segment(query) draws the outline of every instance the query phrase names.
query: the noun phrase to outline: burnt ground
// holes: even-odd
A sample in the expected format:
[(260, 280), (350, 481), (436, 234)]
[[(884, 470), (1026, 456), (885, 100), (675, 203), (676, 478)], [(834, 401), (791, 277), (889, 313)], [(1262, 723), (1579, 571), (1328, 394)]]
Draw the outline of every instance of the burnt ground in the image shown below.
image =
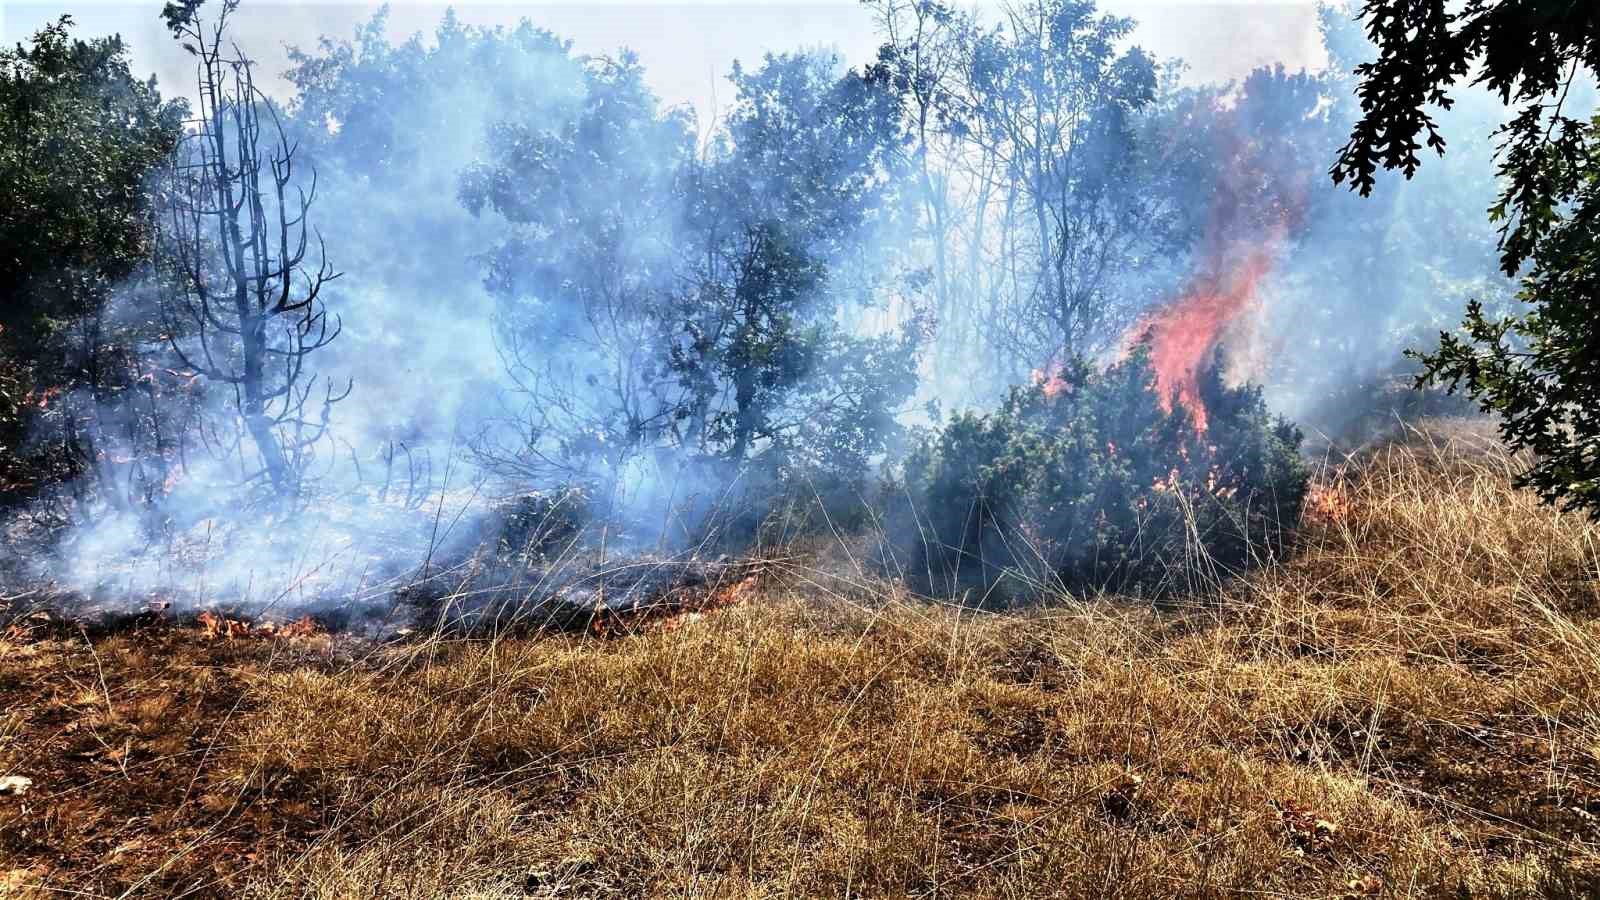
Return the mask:
[(339, 640), (324, 634), (313, 638), (238, 640), (208, 638), (201, 628), (131, 620), (114, 625), (100, 622), (96, 633), (59, 624), (33, 629), (0, 645), (0, 706), (6, 710), (5, 768), (33, 780), (26, 792), (0, 801), (0, 851), (16, 868), (7, 876), (15, 886), (38, 877), (98, 896), (133, 891), (148, 896), (213, 896), (239, 886), (237, 874), (265, 850), (301, 844), (329, 825), (322, 799), (290, 783), (244, 788), (217, 778), (210, 763), (218, 747), (227, 745), (229, 724), (261, 700), (249, 698), (248, 684), (268, 667), (330, 667), (339, 651)]

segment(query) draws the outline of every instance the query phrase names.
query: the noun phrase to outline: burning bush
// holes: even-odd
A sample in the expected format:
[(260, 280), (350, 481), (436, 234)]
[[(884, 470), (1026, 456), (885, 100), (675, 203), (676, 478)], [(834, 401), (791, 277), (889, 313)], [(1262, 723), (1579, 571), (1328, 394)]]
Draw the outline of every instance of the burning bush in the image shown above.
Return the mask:
[(496, 555), (503, 560), (517, 562), (525, 565), (543, 563), (563, 554), (576, 542), (592, 515), (589, 499), (585, 491), (579, 487), (569, 486), (549, 491), (534, 491), (503, 500), (497, 507)]
[(1296, 523), (1309, 476), (1298, 452), (1302, 434), (1293, 425), (1268, 413), (1257, 388), (1224, 386), (1216, 359), (1202, 371), (1195, 400), (1205, 411), (1164, 402), (1143, 348), (1103, 370), (1079, 360), (1026, 387), (1014, 388), (1000, 410), (988, 415), (960, 414), (922, 444), (906, 463), (906, 514), (917, 543), (901, 555), (919, 588), (938, 595), (981, 589), (985, 603), (1007, 602), (1055, 588), (1069, 591), (1130, 590), (1155, 595), (1196, 588), (1279, 552), (1285, 530)]

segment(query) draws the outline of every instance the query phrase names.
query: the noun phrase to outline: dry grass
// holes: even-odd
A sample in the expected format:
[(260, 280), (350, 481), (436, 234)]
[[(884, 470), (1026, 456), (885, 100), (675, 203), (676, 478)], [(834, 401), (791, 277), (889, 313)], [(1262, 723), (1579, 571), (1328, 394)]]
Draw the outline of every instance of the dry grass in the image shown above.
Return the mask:
[(867, 587), (844, 594), (795, 582), (685, 625), (612, 640), (561, 638), (442, 641), (387, 648), (342, 647), (335, 641), (207, 643), (174, 630), (0, 644), (0, 772), (36, 778), (29, 795), (0, 799), (0, 893), (45, 896), (449, 897), (588, 896), (759, 897), (1590, 896), (1600, 888), (1600, 645), (1595, 527), (1508, 489), (1507, 460), (1458, 432), (1387, 446), (1323, 479), (1318, 509), (1299, 556), (1231, 585), (1223, 601), (1163, 612), (1106, 601), (1004, 616), (933, 607)]

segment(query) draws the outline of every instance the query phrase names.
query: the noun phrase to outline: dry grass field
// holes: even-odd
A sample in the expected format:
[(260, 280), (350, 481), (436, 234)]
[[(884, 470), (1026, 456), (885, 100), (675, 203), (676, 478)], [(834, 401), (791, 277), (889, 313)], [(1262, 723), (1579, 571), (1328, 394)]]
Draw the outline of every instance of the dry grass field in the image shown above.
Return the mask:
[(1509, 462), (1467, 428), (1416, 434), (1324, 472), (1296, 555), (1226, 586), (1220, 597), (1162, 610), (1113, 598), (1000, 614), (933, 606), (877, 585), (811, 584), (803, 571), (773, 579), (745, 602), (617, 637), (559, 636), (366, 644), (335, 635), (216, 638), (193, 626), (153, 626), (96, 634), (57, 627), (17, 628), (0, 644), (0, 775), (31, 778), (27, 791), (0, 796), (0, 894), (8, 897), (491, 898), (528, 897), (1582, 897), (1600, 894), (1600, 528), (1509, 488)]

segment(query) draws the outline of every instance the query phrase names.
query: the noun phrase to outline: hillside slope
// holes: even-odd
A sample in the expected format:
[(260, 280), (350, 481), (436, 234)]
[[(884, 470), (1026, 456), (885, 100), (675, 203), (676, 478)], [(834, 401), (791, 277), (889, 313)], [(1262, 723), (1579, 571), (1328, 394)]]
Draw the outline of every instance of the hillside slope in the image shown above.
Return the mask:
[(0, 775), (33, 779), (26, 792), (0, 797), (0, 895), (293, 897), (748, 896), (1168, 897), (1173, 896), (1590, 896), (1600, 889), (1600, 637), (1595, 526), (1510, 490), (1507, 459), (1459, 427), (1384, 446), (1322, 476), (1298, 555), (1228, 586), (1222, 599), (1160, 611), (1111, 599), (1007, 615), (928, 606), (880, 585), (820, 588), (800, 570), (717, 610), (619, 637), (554, 637), (364, 645), (331, 635), (218, 638), (189, 627), (148, 627), (99, 636), (16, 627), (0, 648)]

